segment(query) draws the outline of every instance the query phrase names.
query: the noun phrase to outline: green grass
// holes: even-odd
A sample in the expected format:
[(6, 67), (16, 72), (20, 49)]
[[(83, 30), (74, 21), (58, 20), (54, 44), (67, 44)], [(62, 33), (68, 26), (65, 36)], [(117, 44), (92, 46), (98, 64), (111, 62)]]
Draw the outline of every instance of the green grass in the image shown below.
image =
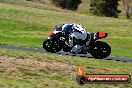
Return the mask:
[[(69, 11), (56, 8), (52, 6), (46, 5), (30, 2), (23, 0), (0, 0), (0, 44), (11, 45), (38, 48), (42, 48), (42, 44), (43, 40), (49, 36), (50, 27), (57, 24), (64, 23), (77, 23), (82, 24), (87, 31), (91, 32), (104, 31), (109, 33), (109, 37), (101, 40), (108, 43), (112, 48), (112, 54), (110, 55), (123, 57), (132, 58), (132, 36), (131, 38), (132, 32), (132, 21), (130, 20), (104, 17), (88, 16), (74, 12)], [(126, 63), (113, 61), (99, 60), (88, 58), (84, 58), (68, 56), (57, 55), (49, 53), (36, 53), (12, 50), (4, 49), (0, 49), (0, 57), (3, 55), (8, 55), (7, 58), (10, 57), (16, 58), (10, 62), (9, 66), (5, 66), (9, 64), (2, 65), (0, 62), (0, 87), (3, 88), (9, 88), (7, 87), (14, 88), (44, 88), (48, 87), (54, 88), (52, 87), (61, 88), (79, 88), (75, 80), (76, 73), (76, 69), (80, 66), (82, 66), (87, 69), (87, 73), (94, 74), (92, 73), (99, 74), (108, 74), (112, 73), (124, 74), (128, 74), (132, 75), (131, 63)], [(33, 70), (33, 68), (27, 65), (22, 64), (18, 64), (16, 61), (20, 59), (23, 62), (25, 58), (29, 58), (38, 62), (48, 61), (49, 62), (54, 61), (58, 65), (53, 67), (50, 63), (50, 65), (46, 67), (39, 69)], [(121, 88), (131, 88), (132, 83), (128, 84), (95, 84), (85, 85), (81, 88), (116, 88), (114, 87)], [(67, 64), (66, 68), (59, 66), (59, 64)], [(11, 70), (10, 69), (15, 67), (17, 69)], [(75, 68), (70, 68), (71, 65)], [(37, 65), (34, 67), (38, 67)]]
[[(15, 60), (10, 62), (13, 63), (8, 67), (0, 65), (0, 76), (1, 74), (0, 80), (0, 84), (2, 88), (4, 87), (19, 88), (23, 87), (26, 88), (45, 88), (49, 87), (62, 88), (85, 88), (99, 88), (97, 87), (106, 88), (111, 88), (115, 87), (124, 88), (131, 88), (132, 84), (132, 83), (128, 84), (88, 84), (83, 86), (79, 86), (76, 82), (75, 77), (76, 79), (77, 70), (79, 66), (82, 66), (87, 69), (87, 73), (90, 74), (128, 74), (132, 75), (132, 71), (131, 68), (132, 64), (130, 63), (128, 63), (113, 61), (100, 60), (76, 57), (69, 56), (68, 55), (66, 59), (66, 56), (58, 55), (47, 53), (37, 53), (27, 52), (16, 50), (18, 51), (14, 50), (14, 51), (6, 49), (1, 49), (0, 53), (3, 55), (6, 53), (9, 57), (13, 57), (12, 60), (15, 56), (17, 59), (13, 59)], [(56, 66), (52, 67), (50, 64), (46, 67), (39, 69), (33, 70), (32, 68), (39, 66), (36, 63), (36, 66), (32, 67), (29, 65), (20, 64), (14, 61), (17, 60), (23, 60), (27, 58), (33, 59), (37, 62), (50, 61), (50, 62), (54, 61), (57, 63), (68, 64), (69, 66), (69, 67), (73, 66), (73, 68), (67, 68), (69, 69), (60, 66)], [(8, 70), (15, 66), (15, 70)]]
[(24, 0), (0, 0), (1, 3), (5, 3), (17, 5), (22, 6), (30, 7), (37, 8), (45, 10), (49, 10), (53, 11), (51, 10), (57, 11), (66, 12), (66, 11), (59, 8), (54, 7), (49, 5), (44, 4), (46, 5), (44, 5), (40, 3), (35, 3), (30, 1)]
[[(17, 3), (12, 1), (14, 3), (12, 4), (8, 4), (0, 3), (0, 44), (4, 44), (13, 45), (30, 47), (41, 48), (43, 40), (47, 38), (49, 35), (50, 27), (57, 24), (64, 23), (77, 23), (82, 24), (87, 31), (91, 32), (104, 31), (109, 33), (109, 37), (103, 40), (106, 41), (112, 48), (112, 55), (116, 56), (127, 57), (131, 58), (132, 56), (132, 48), (131, 43), (132, 45), (132, 40), (131, 36), (132, 32), (131, 27), (132, 29), (132, 21), (130, 20), (119, 19), (113, 18), (100, 17), (92, 16), (88, 16), (72, 12), (66, 11), (57, 11), (53, 9), (53, 11), (51, 10), (53, 7), (49, 10), (45, 8), (34, 8), (34, 5), (35, 3), (30, 2), (31, 6), (29, 7), (28, 7), (21, 3), (21, 5), (20, 7), (18, 1)], [(6, 0), (4, 1), (8, 2)], [(27, 2), (25, 1), (24, 1), (25, 3)], [(42, 5), (40, 4), (39, 4), (37, 5)], [(16, 4), (18, 5), (13, 5)]]

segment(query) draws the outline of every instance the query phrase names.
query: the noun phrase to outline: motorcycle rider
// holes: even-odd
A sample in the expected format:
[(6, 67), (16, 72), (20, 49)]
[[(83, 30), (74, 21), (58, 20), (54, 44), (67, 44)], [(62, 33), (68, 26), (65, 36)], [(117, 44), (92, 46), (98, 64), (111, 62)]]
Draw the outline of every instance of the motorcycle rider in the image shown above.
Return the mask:
[[(71, 52), (75, 54), (82, 53), (83, 50), (84, 52), (84, 48), (82, 47), (87, 46), (89, 45), (90, 37), (89, 31), (88, 33), (80, 24), (74, 24), (76, 23), (72, 24), (63, 24), (62, 26), (62, 30), (65, 35), (69, 36), (68, 46), (71, 47), (72, 47), (72, 48)], [(74, 40), (75, 41), (79, 42), (76, 44), (74, 44)]]

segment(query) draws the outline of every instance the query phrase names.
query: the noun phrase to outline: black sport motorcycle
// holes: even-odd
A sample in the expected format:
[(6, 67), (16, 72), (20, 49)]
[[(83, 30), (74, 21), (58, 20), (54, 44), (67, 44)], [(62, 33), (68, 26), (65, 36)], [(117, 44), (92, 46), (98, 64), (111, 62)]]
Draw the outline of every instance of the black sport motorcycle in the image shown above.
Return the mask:
[[(64, 52), (71, 52), (72, 47), (69, 47), (67, 42), (69, 39), (69, 37), (65, 35), (64, 34), (62, 31), (61, 27), (54, 27), (56, 28), (52, 28), (50, 32), (50, 37), (43, 42), (43, 48), (48, 52), (54, 53), (58, 52), (63, 49)], [(105, 58), (109, 56), (111, 52), (111, 48), (106, 42), (100, 41), (96, 41), (102, 38), (106, 38), (108, 35), (107, 33), (103, 32), (98, 32), (94, 33), (91, 33), (89, 37), (90, 37), (90, 40), (88, 48), (87, 46), (84, 46), (83, 53), (90, 53), (93, 57), (98, 58)], [(75, 45), (80, 44), (80, 40), (75, 40), (74, 42)]]

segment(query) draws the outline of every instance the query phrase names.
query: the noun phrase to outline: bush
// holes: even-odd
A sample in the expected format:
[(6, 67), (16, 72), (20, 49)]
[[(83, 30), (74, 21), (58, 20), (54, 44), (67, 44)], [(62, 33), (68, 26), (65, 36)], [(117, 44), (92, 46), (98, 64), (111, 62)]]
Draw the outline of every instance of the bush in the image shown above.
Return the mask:
[(91, 12), (95, 15), (101, 16), (114, 17), (118, 17), (118, 13), (122, 12), (118, 10), (118, 0), (91, 0), (91, 5), (90, 3), (91, 9), (90, 7)]
[(81, 0), (51, 0), (54, 5), (55, 3), (55, 5), (64, 9), (71, 10), (76, 10), (81, 2)]

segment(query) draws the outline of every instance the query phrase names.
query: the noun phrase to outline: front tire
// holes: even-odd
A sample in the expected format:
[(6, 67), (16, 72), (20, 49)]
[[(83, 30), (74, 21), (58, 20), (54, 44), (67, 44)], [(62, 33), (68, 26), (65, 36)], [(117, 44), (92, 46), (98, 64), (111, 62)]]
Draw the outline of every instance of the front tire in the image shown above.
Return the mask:
[(95, 43), (91, 50), (90, 49), (90, 54), (94, 57), (98, 59), (100, 59), (105, 58), (109, 56), (111, 52), (111, 48), (106, 42), (98, 41), (96, 42)]
[(51, 39), (46, 39), (43, 43), (43, 48), (48, 52), (55, 53), (60, 51), (61, 49), (60, 44), (59, 46), (58, 42), (54, 41), (51, 37)]

